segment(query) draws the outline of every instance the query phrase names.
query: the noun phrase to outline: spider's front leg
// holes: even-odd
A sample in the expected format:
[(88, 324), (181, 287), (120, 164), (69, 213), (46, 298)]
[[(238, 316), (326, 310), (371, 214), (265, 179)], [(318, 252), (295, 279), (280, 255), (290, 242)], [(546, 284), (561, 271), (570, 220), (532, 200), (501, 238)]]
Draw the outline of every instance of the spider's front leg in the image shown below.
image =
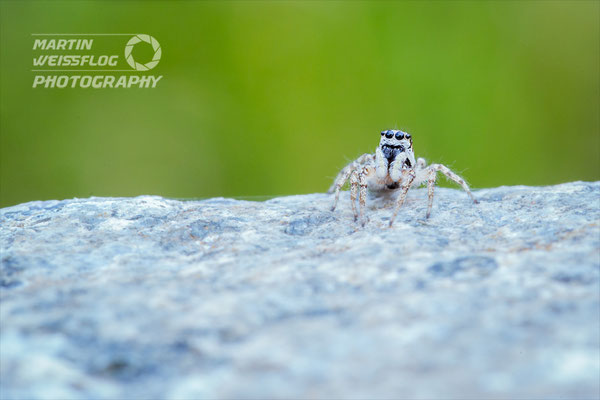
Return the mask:
[(400, 190), (402, 191), (398, 197), (397, 203), (393, 214), (390, 220), (389, 227), (391, 227), (393, 223), (400, 208), (404, 202), (408, 191), (410, 187), (415, 179), (416, 175), (415, 170), (411, 168), (412, 169), (406, 169), (402, 170), (401, 186)]

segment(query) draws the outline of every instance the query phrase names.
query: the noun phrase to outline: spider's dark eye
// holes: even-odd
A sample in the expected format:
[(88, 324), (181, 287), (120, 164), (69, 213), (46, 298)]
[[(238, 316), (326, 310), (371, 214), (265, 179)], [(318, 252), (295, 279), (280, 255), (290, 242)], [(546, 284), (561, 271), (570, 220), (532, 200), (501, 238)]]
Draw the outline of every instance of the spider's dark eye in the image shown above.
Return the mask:
[(406, 136), (406, 139), (410, 139), (411, 137), (411, 135), (410, 134), (406, 134), (405, 138)]
[(388, 130), (385, 136), (387, 136), (385, 137), (389, 139), (393, 137), (394, 135), (394, 133), (389, 131)]
[(396, 139), (400, 140), (404, 138), (404, 134), (401, 132), (397, 132), (395, 136), (396, 138)]
[(381, 134), (381, 136), (384, 136), (386, 132), (384, 131), (382, 131)]

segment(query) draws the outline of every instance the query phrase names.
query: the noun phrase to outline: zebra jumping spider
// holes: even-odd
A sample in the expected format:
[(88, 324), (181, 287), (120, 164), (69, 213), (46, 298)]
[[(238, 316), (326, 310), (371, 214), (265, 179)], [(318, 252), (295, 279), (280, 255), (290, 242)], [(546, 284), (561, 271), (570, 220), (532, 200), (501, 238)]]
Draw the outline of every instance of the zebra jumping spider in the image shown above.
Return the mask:
[[(335, 199), (331, 210), (334, 211), (338, 202), (340, 190), (349, 178), (351, 202), (355, 221), (360, 218), (364, 226), (364, 210), (367, 193), (367, 189), (374, 192), (379, 192), (397, 189), (401, 190), (393, 213), (389, 223), (391, 227), (400, 208), (405, 200), (408, 190), (413, 186), (417, 186), (427, 181), (428, 193), (428, 204), (426, 218), (429, 218), (433, 202), (434, 189), (438, 171), (442, 172), (446, 177), (462, 186), (474, 203), (478, 203), (464, 180), (445, 166), (441, 164), (432, 164), (427, 167), (425, 159), (421, 158), (415, 159), (412, 144), (412, 138), (410, 134), (397, 130), (386, 130), (381, 132), (380, 142), (374, 154), (364, 154), (354, 161), (350, 163), (342, 169), (327, 193), (335, 193)], [(356, 205), (357, 191), (360, 208), (360, 215), (357, 211)]]

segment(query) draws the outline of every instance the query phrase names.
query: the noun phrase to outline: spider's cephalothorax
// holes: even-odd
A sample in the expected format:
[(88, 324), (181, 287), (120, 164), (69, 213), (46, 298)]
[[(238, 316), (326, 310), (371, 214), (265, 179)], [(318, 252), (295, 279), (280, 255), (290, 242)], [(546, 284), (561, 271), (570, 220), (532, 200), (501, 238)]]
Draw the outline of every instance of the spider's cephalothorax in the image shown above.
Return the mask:
[[(364, 154), (341, 170), (330, 189), (329, 193), (336, 192), (332, 212), (337, 205), (340, 189), (350, 179), (350, 194), (355, 220), (359, 218), (363, 219), (367, 188), (373, 192), (397, 189), (401, 189), (394, 212), (390, 220), (391, 227), (399, 209), (403, 203), (410, 187), (426, 182), (428, 186), (428, 205), (426, 217), (430, 216), (433, 200), (434, 189), (437, 173), (441, 171), (446, 177), (461, 185), (476, 204), (477, 202), (465, 181), (459, 176), (442, 164), (434, 164), (427, 166), (423, 158), (415, 159), (412, 144), (412, 138), (410, 134), (397, 130), (387, 130), (381, 132), (380, 142), (374, 154)], [(359, 196), (360, 214), (357, 212), (356, 205), (357, 191)]]

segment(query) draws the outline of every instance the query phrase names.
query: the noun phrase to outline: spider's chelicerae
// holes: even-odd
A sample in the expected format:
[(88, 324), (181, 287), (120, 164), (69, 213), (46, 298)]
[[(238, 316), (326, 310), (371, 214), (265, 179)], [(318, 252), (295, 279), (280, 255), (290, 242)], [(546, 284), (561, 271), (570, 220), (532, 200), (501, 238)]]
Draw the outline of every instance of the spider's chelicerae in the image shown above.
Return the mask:
[[(426, 218), (430, 216), (433, 200), (434, 188), (438, 172), (442, 172), (447, 178), (461, 185), (475, 203), (478, 203), (465, 181), (447, 167), (441, 164), (432, 164), (427, 167), (425, 159), (421, 158), (415, 159), (412, 144), (412, 138), (410, 134), (397, 130), (387, 130), (381, 132), (380, 142), (374, 154), (365, 154), (349, 164), (340, 171), (328, 193), (336, 192), (332, 212), (336, 208), (340, 190), (349, 178), (351, 202), (355, 220), (360, 217), (364, 224), (364, 210), (367, 193), (367, 188), (374, 192), (401, 189), (395, 209), (389, 223), (391, 227), (399, 209), (405, 200), (408, 191), (410, 187), (419, 185), (427, 181), (428, 191), (428, 204)], [(357, 191), (360, 210), (360, 215), (357, 211), (356, 205)]]

